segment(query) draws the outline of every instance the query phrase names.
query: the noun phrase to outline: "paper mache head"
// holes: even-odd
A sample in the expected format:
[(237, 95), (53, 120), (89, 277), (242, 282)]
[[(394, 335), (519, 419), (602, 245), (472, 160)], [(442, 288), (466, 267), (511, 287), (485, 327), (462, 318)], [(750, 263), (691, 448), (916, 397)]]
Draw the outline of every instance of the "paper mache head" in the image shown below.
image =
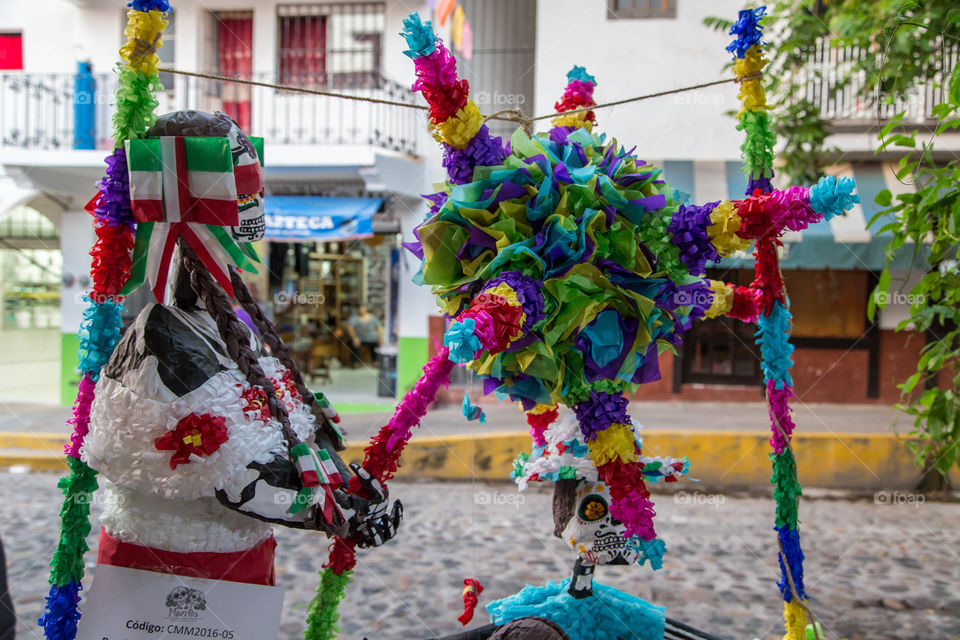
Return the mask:
[[(581, 559), (592, 564), (631, 564), (639, 559), (639, 552), (630, 545), (624, 535), (624, 525), (610, 514), (611, 495), (608, 486), (599, 479), (597, 468), (592, 461), (575, 415), (567, 412), (543, 432), (544, 446), (534, 446), (532, 452), (520, 454), (515, 461), (512, 476), (521, 491), (531, 482), (554, 482), (553, 508), (554, 522), (554, 535), (560, 538), (576, 551)], [(643, 456), (645, 480), (655, 482), (662, 479), (673, 481), (683, 476), (689, 468), (689, 460)], [(641, 444), (641, 425), (634, 421), (632, 425), (632, 434), (639, 448)]]

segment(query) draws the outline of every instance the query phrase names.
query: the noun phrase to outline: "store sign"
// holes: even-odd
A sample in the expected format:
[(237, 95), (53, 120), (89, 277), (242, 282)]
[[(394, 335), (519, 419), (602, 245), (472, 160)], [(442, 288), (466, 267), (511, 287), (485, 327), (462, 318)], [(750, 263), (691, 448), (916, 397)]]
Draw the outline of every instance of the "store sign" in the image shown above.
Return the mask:
[(276, 241), (333, 241), (373, 235), (373, 217), (381, 207), (383, 200), (379, 198), (343, 198), (316, 196), (268, 196), (265, 200), (266, 239)]

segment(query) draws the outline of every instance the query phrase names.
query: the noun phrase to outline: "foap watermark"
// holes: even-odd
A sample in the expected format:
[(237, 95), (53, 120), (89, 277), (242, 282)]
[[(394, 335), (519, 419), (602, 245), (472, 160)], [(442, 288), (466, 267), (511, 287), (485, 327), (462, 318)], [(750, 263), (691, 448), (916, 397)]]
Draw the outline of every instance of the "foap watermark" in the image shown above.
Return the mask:
[(317, 293), (312, 293), (277, 291), (274, 296), (274, 303), (279, 306), (297, 305), (319, 307), (325, 303), (325, 295)]
[(911, 294), (898, 291), (879, 291), (873, 293), (873, 299), (875, 304), (882, 307), (892, 304), (899, 305), (907, 305), (911, 306), (924, 304), (926, 299), (923, 294)]
[(526, 95), (517, 93), (504, 93), (497, 91), (492, 92), (484, 91), (479, 91), (471, 96), (478, 106), (491, 106), (501, 108), (518, 108), (526, 103)]
[(703, 493), (699, 491), (690, 492), (684, 491), (679, 491), (674, 494), (673, 499), (675, 504), (699, 506), (711, 506), (718, 509), (726, 500), (725, 495), (717, 493), (713, 494)]
[(878, 505), (909, 506), (916, 508), (924, 504), (926, 499), (924, 494), (920, 493), (908, 493), (896, 491), (879, 491), (874, 494), (874, 503)]
[(479, 491), (474, 493), (474, 505), (510, 505), (517, 507), (525, 503), (525, 498), (524, 494), (511, 492), (507, 493), (502, 493), (498, 491)]
[(713, 298), (713, 294), (707, 291), (701, 290), (678, 290), (673, 295), (673, 303), (677, 306), (691, 306), (708, 307), (712, 304)]

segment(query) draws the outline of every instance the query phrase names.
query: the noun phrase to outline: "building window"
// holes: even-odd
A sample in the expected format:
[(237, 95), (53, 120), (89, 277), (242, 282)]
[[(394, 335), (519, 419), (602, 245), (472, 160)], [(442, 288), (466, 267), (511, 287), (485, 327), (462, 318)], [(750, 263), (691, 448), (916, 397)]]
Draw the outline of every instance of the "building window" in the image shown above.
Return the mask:
[(377, 86), (381, 77), (382, 61), (382, 43), (385, 26), (385, 5), (381, 2), (351, 2), (347, 3), (290, 4), (278, 5), (278, 63), (279, 81), (283, 84), (313, 87), (363, 88)]
[[(681, 370), (681, 383), (717, 384), (760, 385), (763, 380), (759, 353), (754, 341), (755, 325), (723, 317), (711, 319), (694, 321), (692, 328), (685, 334)], [(731, 284), (747, 285), (753, 280), (753, 271), (743, 269), (721, 273), (708, 273), (708, 277), (722, 279)]]
[(608, 19), (640, 19), (663, 18), (676, 18), (676, 0), (608, 0)]
[(23, 70), (23, 57), (22, 34), (19, 32), (9, 32), (5, 33), (0, 33), (0, 70)]

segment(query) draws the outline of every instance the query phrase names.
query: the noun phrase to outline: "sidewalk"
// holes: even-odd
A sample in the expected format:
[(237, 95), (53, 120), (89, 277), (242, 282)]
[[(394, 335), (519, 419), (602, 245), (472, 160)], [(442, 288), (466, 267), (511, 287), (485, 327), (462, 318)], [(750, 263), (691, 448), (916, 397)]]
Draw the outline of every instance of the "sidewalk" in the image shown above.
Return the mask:
[[(634, 402), (629, 407), (630, 414), (642, 423), (646, 431), (667, 430), (716, 430), (766, 433), (770, 428), (766, 405), (760, 402), (744, 403)], [(803, 404), (794, 404), (794, 420), (800, 433), (888, 433), (899, 414), (892, 407), (874, 405)], [(413, 437), (473, 434), (527, 430), (525, 417), (515, 403), (484, 403), (480, 405), (486, 414), (486, 423), (470, 422), (464, 418), (459, 406), (437, 407), (428, 414)], [(0, 432), (69, 433), (66, 421), (71, 415), (71, 408), (55, 405), (0, 402)], [(382, 407), (367, 406), (362, 413), (348, 413), (342, 416), (342, 425), (351, 441), (366, 440), (389, 419), (396, 404), (385, 398)], [(899, 417), (896, 433), (908, 434), (912, 425), (908, 418)], [(331, 393), (330, 399), (337, 407), (337, 397)]]

